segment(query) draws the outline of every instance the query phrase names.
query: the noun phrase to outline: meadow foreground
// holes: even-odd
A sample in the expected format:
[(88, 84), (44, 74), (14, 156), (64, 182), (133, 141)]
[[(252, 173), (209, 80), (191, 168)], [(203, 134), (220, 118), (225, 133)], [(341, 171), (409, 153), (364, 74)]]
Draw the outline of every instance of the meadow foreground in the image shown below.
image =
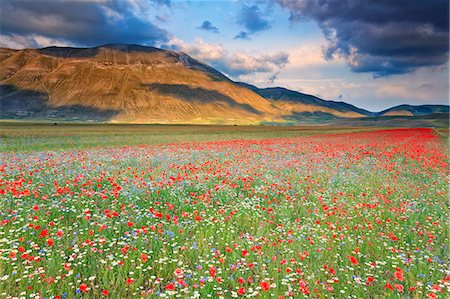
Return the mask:
[(448, 239), (448, 149), (432, 129), (398, 129), (298, 137), (187, 143), (24, 152), (14, 151), (0, 153), (0, 297), (53, 298), (155, 298), (159, 297), (180, 298), (327, 298), (445, 298), (449, 296), (450, 282)]

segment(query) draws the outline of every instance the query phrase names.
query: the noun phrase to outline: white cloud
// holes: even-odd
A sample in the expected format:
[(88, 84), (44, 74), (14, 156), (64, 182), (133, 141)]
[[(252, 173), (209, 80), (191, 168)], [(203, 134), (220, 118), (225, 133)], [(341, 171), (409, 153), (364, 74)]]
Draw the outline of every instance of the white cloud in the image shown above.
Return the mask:
[(74, 45), (64, 40), (58, 39), (53, 39), (41, 35), (33, 34), (25, 36), (19, 35), (0, 35), (0, 47), (10, 48), (14, 49), (35, 48), (39, 48), (53, 46), (62, 46), (60, 47), (68, 46), (72, 46)]
[(205, 42), (203, 39), (198, 38), (191, 45), (177, 38), (173, 38), (164, 46), (167, 46), (178, 51), (184, 52), (195, 58), (210, 64), (230, 76), (236, 78), (246, 74), (263, 73), (278, 71), (286, 66), (289, 61), (289, 57), (288, 53), (281, 51), (271, 54), (252, 53), (252, 54), (243, 51), (235, 52), (230, 52), (225, 49), (222, 44), (218, 43), (213, 44)]
[[(387, 79), (382, 79), (378, 80), (380, 84), (376, 91), (376, 95), (382, 98), (386, 98), (402, 100), (405, 102), (413, 102), (425, 104), (435, 103), (443, 99), (448, 98), (448, 92), (449, 84), (448, 79), (448, 69), (445, 67), (438, 68), (430, 67), (426, 67), (398, 78), (394, 81)], [(447, 75), (447, 76), (436, 76), (436, 72), (440, 72)]]
[(0, 47), (16, 49), (22, 49), (32, 47), (32, 42), (28, 37), (24, 36), (14, 36), (0, 35)]
[(328, 62), (324, 58), (322, 52), (322, 48), (320, 44), (308, 44), (287, 50), (290, 56), (290, 63), (291, 61), (290, 68), (308, 67), (322, 65), (324, 65)]

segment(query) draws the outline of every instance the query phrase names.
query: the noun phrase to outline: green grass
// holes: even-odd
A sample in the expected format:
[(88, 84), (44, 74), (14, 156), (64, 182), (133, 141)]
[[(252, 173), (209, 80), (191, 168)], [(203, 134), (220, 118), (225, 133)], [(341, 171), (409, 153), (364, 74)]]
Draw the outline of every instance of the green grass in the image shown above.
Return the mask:
[(198, 142), (243, 139), (259, 139), (281, 137), (291, 137), (335, 133), (339, 133), (376, 130), (380, 128), (366, 127), (340, 127), (318, 126), (232, 126), (208, 125), (141, 125), (60, 123), (56, 126), (51, 123), (0, 122), (0, 151), (30, 151), (51, 150), (56, 151), (60, 150), (90, 148), (95, 147), (117, 147), (147, 144), (154, 144), (188, 142)]

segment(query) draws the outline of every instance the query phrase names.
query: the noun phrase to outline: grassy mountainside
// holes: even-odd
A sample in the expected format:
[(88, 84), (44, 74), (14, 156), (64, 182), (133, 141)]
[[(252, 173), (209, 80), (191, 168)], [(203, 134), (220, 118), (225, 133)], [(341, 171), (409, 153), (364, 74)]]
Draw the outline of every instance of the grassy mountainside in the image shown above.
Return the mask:
[(201, 124), (295, 124), (308, 123), (312, 124), (348, 121), (369, 117), (386, 116), (417, 116), (440, 113), (448, 113), (448, 106), (440, 105), (408, 106), (402, 105), (377, 113), (364, 110), (344, 102), (328, 101), (309, 95), (279, 87), (273, 88), (259, 88), (245, 83), (233, 82), (217, 70), (182, 53), (137, 45), (112, 44), (91, 48), (51, 47), (40, 49), (13, 50), (0, 48), (0, 119), (56, 120), (75, 121), (94, 121), (122, 123)]
[(63, 48), (53, 47), (36, 50), (32, 49), (20, 50), (0, 49), (0, 81), (1, 87), (0, 118), (63, 118), (87, 120), (106, 120), (117, 122), (138, 123), (256, 123), (263, 120), (282, 121), (282, 113), (267, 100), (250, 90), (235, 84), (216, 70), (182, 53), (135, 45), (107, 45), (95, 48)]
[(444, 113), (449, 113), (449, 105), (419, 105), (417, 106), (409, 105), (401, 105), (393, 107), (377, 113), (378, 116), (414, 116), (431, 114)]
[(276, 106), (285, 111), (289, 111), (299, 115), (313, 114), (315, 113), (319, 115), (328, 114), (335, 117), (353, 117), (372, 116), (374, 113), (357, 107), (344, 102), (330, 101), (324, 100), (312, 95), (310, 95), (295, 91), (280, 87), (266, 88), (261, 88), (245, 83), (239, 82), (239, 84), (252, 90), (261, 96), (273, 102)]

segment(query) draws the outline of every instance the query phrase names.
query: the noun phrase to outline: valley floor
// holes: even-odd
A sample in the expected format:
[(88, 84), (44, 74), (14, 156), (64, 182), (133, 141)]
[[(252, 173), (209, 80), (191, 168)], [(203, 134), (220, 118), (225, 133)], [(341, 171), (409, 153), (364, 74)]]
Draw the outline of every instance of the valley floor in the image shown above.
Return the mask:
[(239, 139), (257, 139), (281, 137), (295, 137), (311, 135), (335, 133), (342, 133), (377, 130), (381, 128), (367, 127), (321, 126), (247, 126), (193, 125), (144, 125), (112, 124), (64, 123), (3, 122), (0, 126), (0, 151), (41, 150), (54, 150), (77, 149), (95, 147), (116, 147), (149, 144), (216, 141)]
[(448, 298), (450, 291), (448, 176), (448, 148), (441, 137), (448, 135), (448, 130), (359, 128), (287, 127), (157, 126), (11, 124), (0, 127), (0, 298), (251, 298)]

